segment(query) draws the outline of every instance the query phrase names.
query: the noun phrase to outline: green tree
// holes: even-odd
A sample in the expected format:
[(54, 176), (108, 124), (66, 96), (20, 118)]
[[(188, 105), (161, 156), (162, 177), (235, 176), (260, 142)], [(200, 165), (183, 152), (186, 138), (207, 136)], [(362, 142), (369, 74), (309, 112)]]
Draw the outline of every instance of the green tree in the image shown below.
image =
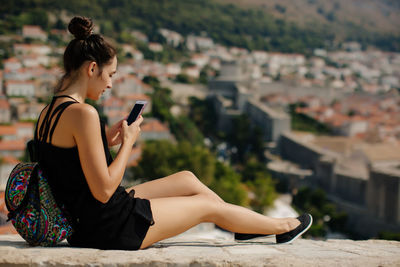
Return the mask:
[(262, 213), (264, 212), (264, 208), (272, 205), (277, 196), (275, 188), (275, 183), (272, 178), (268, 173), (262, 172), (256, 172), (254, 181), (248, 181), (247, 184), (248, 186), (254, 194), (255, 198), (251, 199), (250, 204), (253, 209), (258, 212)]
[(151, 180), (166, 176), (179, 171), (186, 170), (192, 171), (200, 180), (207, 185), (209, 185), (213, 182), (215, 163), (215, 158), (210, 151), (203, 147), (199, 146), (194, 146), (189, 143), (184, 141), (177, 144), (173, 144), (168, 141), (162, 140), (164, 141), (150, 141), (145, 144), (141, 159), (139, 162), (138, 166), (132, 169), (134, 178), (143, 178), (146, 180)]
[(164, 122), (165, 121), (170, 121), (172, 117), (172, 113), (171, 115), (170, 110), (174, 103), (172, 99), (172, 93), (170, 89), (168, 88), (164, 88), (156, 86), (155, 88), (154, 86), (154, 91), (151, 97), (152, 103), (152, 115), (157, 118)]
[(230, 203), (241, 205), (248, 205), (247, 193), (242, 184), (240, 175), (229, 166), (217, 161), (215, 155), (205, 148), (200, 146), (194, 146), (187, 142), (180, 142), (177, 144), (173, 144), (167, 141), (148, 141), (145, 145), (138, 166), (132, 167), (129, 171), (133, 173), (134, 179), (151, 180), (166, 176), (184, 170), (192, 171), (204, 184), (208, 186), (226, 201)]
[(238, 161), (243, 162), (245, 158), (245, 156), (248, 151), (249, 145), (249, 141), (251, 137), (251, 126), (250, 121), (247, 115), (243, 114), (233, 119), (233, 128), (229, 135), (228, 134), (228, 139), (229, 143), (237, 147), (238, 151)]
[(134, 178), (140, 178), (146, 180), (151, 180), (170, 175), (175, 171), (172, 160), (176, 154), (177, 147), (171, 143), (167, 141), (150, 141), (146, 142), (144, 148), (142, 152), (141, 158), (137, 166), (131, 169), (134, 175)]
[(176, 77), (176, 81), (180, 83), (184, 83), (188, 84), (192, 83), (191, 79), (190, 78), (187, 74), (178, 74)]
[(229, 203), (245, 206), (249, 205), (248, 204), (247, 192), (246, 191), (241, 183), (239, 174), (236, 173), (232, 168), (225, 164), (218, 161), (216, 161), (216, 165), (215, 178), (214, 182), (209, 187), (215, 192), (225, 201)]
[(211, 101), (205, 100), (200, 99), (196, 97), (189, 97), (190, 108), (189, 117), (205, 136), (216, 136), (215, 126), (217, 122), (216, 112), (213, 105)]
[(318, 237), (324, 237), (329, 230), (334, 231), (338, 231), (350, 234), (346, 228), (347, 219), (348, 217), (346, 213), (342, 212), (338, 212), (335, 205), (327, 200), (326, 193), (321, 189), (312, 189), (307, 187), (303, 187), (298, 190), (297, 194), (293, 198), (293, 204), (298, 211), (303, 212), (308, 212), (314, 217), (314, 222), (310, 229), (310, 231), (306, 233), (306, 235)]
[(148, 84), (153, 87), (161, 87), (160, 82), (156, 76), (146, 76), (141, 80), (145, 83)]
[(174, 135), (178, 141), (184, 141), (184, 140), (188, 141), (192, 144), (202, 145), (203, 143), (204, 137), (192, 120), (191, 120), (185, 115), (181, 115), (177, 117), (171, 117), (170, 121), (169, 122), (171, 130), (171, 131)]

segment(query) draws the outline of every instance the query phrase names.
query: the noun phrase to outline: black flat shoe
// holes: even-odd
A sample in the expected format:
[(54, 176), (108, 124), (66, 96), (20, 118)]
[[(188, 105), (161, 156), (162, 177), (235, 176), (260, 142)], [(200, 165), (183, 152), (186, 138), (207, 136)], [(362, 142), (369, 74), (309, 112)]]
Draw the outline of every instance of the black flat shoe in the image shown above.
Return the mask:
[(255, 240), (269, 236), (268, 234), (250, 234), (238, 233), (234, 233), (234, 237), (235, 241), (241, 242), (239, 241)]
[(300, 225), (298, 226), (294, 229), (288, 232), (281, 234), (276, 235), (276, 242), (280, 244), (284, 244), (284, 243), (288, 244), (294, 241), (295, 240), (304, 233), (311, 227), (313, 220), (311, 215), (306, 213), (296, 218), (300, 221)]

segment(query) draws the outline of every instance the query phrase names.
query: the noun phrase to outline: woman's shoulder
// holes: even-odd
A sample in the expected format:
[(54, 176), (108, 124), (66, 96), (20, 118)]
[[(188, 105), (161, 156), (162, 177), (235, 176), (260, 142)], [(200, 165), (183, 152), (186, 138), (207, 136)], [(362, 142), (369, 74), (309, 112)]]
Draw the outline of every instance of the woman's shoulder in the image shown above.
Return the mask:
[(79, 124), (79, 122), (98, 122), (99, 120), (99, 115), (97, 111), (92, 105), (84, 103), (78, 103), (76, 104), (72, 104), (66, 111), (66, 116), (68, 121), (70, 121), (74, 124)]
[(86, 103), (75, 103), (77, 104), (73, 104), (67, 109), (71, 115), (88, 116), (94, 116), (98, 117), (98, 113), (96, 109), (91, 105)]

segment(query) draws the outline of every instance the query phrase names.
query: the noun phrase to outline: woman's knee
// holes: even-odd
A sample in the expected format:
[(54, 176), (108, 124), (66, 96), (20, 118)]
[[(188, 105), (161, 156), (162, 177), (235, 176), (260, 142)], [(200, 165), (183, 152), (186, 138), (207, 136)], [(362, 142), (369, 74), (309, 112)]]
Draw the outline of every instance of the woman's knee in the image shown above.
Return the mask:
[(184, 182), (188, 185), (189, 185), (199, 194), (203, 195), (203, 196), (211, 199), (212, 201), (217, 202), (224, 203), (224, 201), (214, 192), (201, 182), (198, 178), (193, 172), (185, 170), (186, 171), (181, 171), (182, 175), (186, 180)]
[(180, 172), (182, 178), (192, 182), (199, 183), (200, 181), (194, 173), (190, 171), (186, 170)]
[(182, 181), (185, 185), (189, 186), (195, 190), (201, 188), (202, 184), (202, 183), (196, 176), (193, 172), (185, 170), (186, 171), (181, 171), (179, 177), (184, 181)]
[(200, 203), (198, 211), (201, 216), (200, 221), (203, 222), (215, 222), (216, 218), (217, 218), (219, 213), (223, 207), (222, 208), (223, 203), (217, 201), (211, 197), (206, 195), (197, 195), (196, 197), (199, 201)]

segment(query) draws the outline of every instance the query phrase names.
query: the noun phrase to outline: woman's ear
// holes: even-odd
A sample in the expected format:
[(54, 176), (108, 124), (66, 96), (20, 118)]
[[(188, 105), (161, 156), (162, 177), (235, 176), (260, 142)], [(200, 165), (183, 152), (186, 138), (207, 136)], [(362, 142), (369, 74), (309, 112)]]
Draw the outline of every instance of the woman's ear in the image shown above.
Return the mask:
[(97, 66), (97, 63), (93, 61), (91, 62), (90, 62), (87, 68), (87, 72), (89, 76), (90, 77), (94, 75), (95, 70)]

